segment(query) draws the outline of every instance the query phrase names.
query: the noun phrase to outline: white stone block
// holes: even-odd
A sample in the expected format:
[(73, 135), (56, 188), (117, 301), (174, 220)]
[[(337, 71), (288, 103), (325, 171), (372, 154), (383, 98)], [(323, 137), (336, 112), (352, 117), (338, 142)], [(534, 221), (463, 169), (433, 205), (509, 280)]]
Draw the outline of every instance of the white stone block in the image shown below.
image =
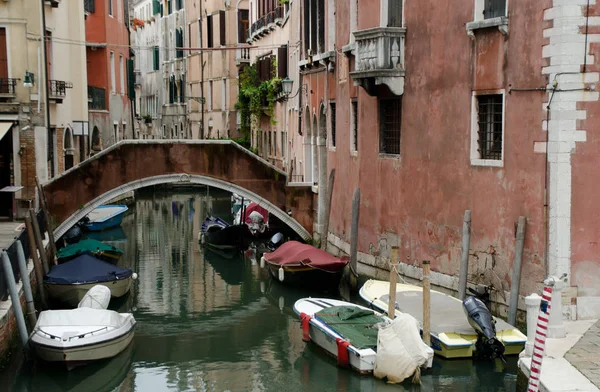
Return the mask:
[(547, 143), (545, 142), (534, 142), (534, 152), (537, 153), (546, 153), (546, 147)]
[(596, 296), (594, 297), (577, 297), (577, 320), (583, 320), (596, 319), (600, 318), (600, 297)]
[(576, 142), (586, 142), (587, 138), (586, 135), (586, 131), (574, 131), (573, 134), (573, 141)]

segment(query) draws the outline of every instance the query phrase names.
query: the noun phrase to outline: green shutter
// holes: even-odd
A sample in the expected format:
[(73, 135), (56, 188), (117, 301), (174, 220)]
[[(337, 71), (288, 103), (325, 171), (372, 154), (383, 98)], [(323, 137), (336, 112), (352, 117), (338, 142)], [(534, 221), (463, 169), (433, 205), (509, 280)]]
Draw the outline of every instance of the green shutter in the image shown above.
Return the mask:
[(180, 103), (185, 103), (185, 90), (186, 92), (185, 76), (181, 76), (180, 83)]
[(153, 63), (154, 67), (153, 68), (154, 70), (158, 70), (160, 69), (159, 54), (159, 47), (157, 46), (156, 45), (153, 49)]
[(153, 15), (159, 14), (160, 12), (160, 1), (158, 0), (152, 0)]
[(128, 93), (130, 100), (135, 100), (135, 79), (134, 66), (134, 62), (132, 59), (128, 59), (127, 61), (128, 77)]

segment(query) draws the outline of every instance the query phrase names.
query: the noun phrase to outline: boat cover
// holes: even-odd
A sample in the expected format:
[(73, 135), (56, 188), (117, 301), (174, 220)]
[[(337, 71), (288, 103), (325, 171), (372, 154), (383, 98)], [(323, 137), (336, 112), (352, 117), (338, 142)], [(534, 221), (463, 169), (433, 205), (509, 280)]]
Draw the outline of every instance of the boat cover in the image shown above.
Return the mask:
[(86, 308), (78, 308), (66, 310), (48, 310), (40, 312), (36, 327), (37, 328), (65, 326), (73, 328), (66, 328), (65, 331), (73, 332), (78, 327), (90, 326), (109, 327), (119, 328), (123, 323), (127, 321), (127, 318), (121, 317), (117, 311)]
[(110, 302), (111, 297), (111, 293), (110, 289), (106, 286), (102, 285), (96, 285), (90, 288), (79, 303), (77, 308), (83, 308), (83, 307), (95, 309), (107, 309)]
[(383, 318), (377, 315), (373, 311), (353, 306), (332, 306), (315, 313), (314, 317), (335, 331), (354, 346), (359, 349), (365, 349), (370, 348), (375, 350), (377, 346), (378, 324), (384, 324), (385, 322)]
[(57, 259), (66, 258), (70, 258), (77, 255), (85, 253), (89, 253), (110, 252), (114, 253), (123, 254), (124, 252), (120, 249), (115, 247), (93, 239), (86, 239), (60, 249), (57, 253)]
[(267, 210), (256, 203), (252, 202), (246, 207), (244, 217), (244, 222), (247, 224), (251, 224), (256, 223), (251, 219), (250, 215), (255, 212), (259, 213), (263, 217), (263, 221), (265, 224), (268, 223), (269, 214)]
[(201, 231), (204, 232), (208, 232), (209, 229), (214, 226), (218, 227), (223, 228), (229, 227), (229, 224), (222, 219), (218, 217), (214, 217), (210, 216), (205, 219), (201, 227)]
[(297, 241), (288, 241), (280, 246), (278, 249), (273, 252), (264, 254), (263, 257), (268, 263), (284, 266), (296, 266), (303, 265), (329, 272), (337, 272), (342, 270), (350, 260), (346, 257), (338, 258), (324, 251), (307, 244), (303, 244)]
[(374, 372), (374, 376), (381, 379), (387, 377), (388, 383), (399, 383), (414, 374), (417, 376), (421, 373), (418, 370), (421, 366), (428, 367), (432, 366), (434, 351), (421, 340), (419, 322), (409, 314), (401, 313), (394, 320), (391, 324), (386, 325), (379, 329), (377, 347), (377, 354)]
[(132, 275), (133, 271), (128, 268), (121, 268), (87, 254), (83, 254), (65, 263), (53, 266), (44, 281), (45, 283), (58, 284), (81, 284), (99, 282), (103, 282), (128, 278)]
[(91, 222), (88, 223), (99, 223), (104, 222), (120, 214), (125, 213), (129, 208), (125, 205), (103, 205), (96, 208), (90, 212), (87, 216)]

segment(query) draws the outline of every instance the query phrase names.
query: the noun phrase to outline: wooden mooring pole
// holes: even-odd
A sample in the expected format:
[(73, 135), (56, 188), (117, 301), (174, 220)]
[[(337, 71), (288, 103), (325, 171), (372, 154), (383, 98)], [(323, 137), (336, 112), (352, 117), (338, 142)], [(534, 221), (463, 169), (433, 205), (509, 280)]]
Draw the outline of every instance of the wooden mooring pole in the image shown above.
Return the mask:
[(327, 247), (328, 234), (331, 209), (333, 191), (335, 176), (335, 169), (332, 169), (330, 173), (328, 185), (327, 190), (327, 196), (325, 210), (324, 209), (325, 218), (321, 235), (321, 249), (326, 251)]
[(49, 271), (49, 267), (48, 260), (40, 230), (39, 225), (37, 220), (37, 216), (34, 209), (30, 209), (29, 211), (36, 243), (36, 246), (39, 252), (44, 270), (44, 274), (47, 274)]
[(397, 270), (399, 255), (398, 257), (399, 250), (398, 246), (393, 246), (391, 250), (390, 278), (388, 310), (388, 314), (389, 318), (393, 320), (395, 317), (396, 294), (398, 271)]
[(38, 252), (33, 225), (32, 223), (31, 216), (26, 216), (25, 219), (26, 230), (28, 234), (28, 240), (30, 247), (30, 257), (32, 258), (38, 287), (38, 291), (41, 299), (43, 308), (46, 310), (47, 306), (43, 284), (43, 279), (44, 273), (43, 268), (38, 257)]
[(36, 175), (35, 181), (39, 196), (41, 201), (42, 209), (46, 222), (47, 229), (51, 253), (52, 263), (57, 266), (56, 254), (57, 252), (53, 231), (54, 229), (49, 215), (47, 202), (42, 188)]
[(461, 261), (459, 274), (458, 297), (460, 300), (464, 300), (466, 296), (466, 292), (468, 271), (468, 265), (470, 246), (471, 222), (471, 210), (466, 210), (464, 214), (463, 224), (462, 239)]
[(522, 258), (523, 253), (526, 224), (526, 219), (524, 216), (520, 216), (518, 220), (516, 234), (516, 241), (512, 275), (509, 307), (508, 316), (508, 323), (511, 325), (515, 325), (517, 316), (519, 291), (521, 274)]
[(427, 345), (431, 346), (430, 330), (431, 332), (430, 323), (430, 261), (424, 259), (423, 264), (423, 340)]

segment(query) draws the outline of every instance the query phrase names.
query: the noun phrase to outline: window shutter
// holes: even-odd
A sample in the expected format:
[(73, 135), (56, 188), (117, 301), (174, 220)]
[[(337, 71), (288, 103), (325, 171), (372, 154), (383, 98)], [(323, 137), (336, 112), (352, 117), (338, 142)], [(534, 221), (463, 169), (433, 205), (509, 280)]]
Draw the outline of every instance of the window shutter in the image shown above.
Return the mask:
[(180, 81), (180, 103), (185, 103), (185, 93), (186, 89), (185, 80), (185, 75), (182, 75)]
[(159, 70), (160, 63), (159, 58), (159, 47), (157, 46), (156, 45), (153, 49), (153, 69), (155, 70)]
[(288, 76), (287, 70), (288, 50), (288, 46), (286, 45), (282, 45), (284, 46), (279, 47), (277, 56), (278, 74), (277, 76), (282, 79), (283, 79)]
[(153, 15), (160, 13), (160, 2), (157, 0), (153, 0), (152, 3)]
[(220, 37), (220, 45), (224, 46), (225, 44), (226, 46), (226, 32), (225, 11), (221, 10), (219, 13), (219, 17)]
[(208, 49), (213, 47), (213, 30), (212, 15), (208, 15), (206, 19), (207, 23), (207, 45)]
[[(183, 34), (182, 29), (177, 29), (176, 32), (176, 47), (181, 48), (179, 47), (183, 47)], [(183, 56), (183, 50), (177, 48), (176, 53), (177, 58), (182, 58)]]
[(130, 99), (131, 100), (135, 100), (135, 80), (134, 65), (134, 61), (131, 59), (127, 59), (128, 81), (128, 95)]

